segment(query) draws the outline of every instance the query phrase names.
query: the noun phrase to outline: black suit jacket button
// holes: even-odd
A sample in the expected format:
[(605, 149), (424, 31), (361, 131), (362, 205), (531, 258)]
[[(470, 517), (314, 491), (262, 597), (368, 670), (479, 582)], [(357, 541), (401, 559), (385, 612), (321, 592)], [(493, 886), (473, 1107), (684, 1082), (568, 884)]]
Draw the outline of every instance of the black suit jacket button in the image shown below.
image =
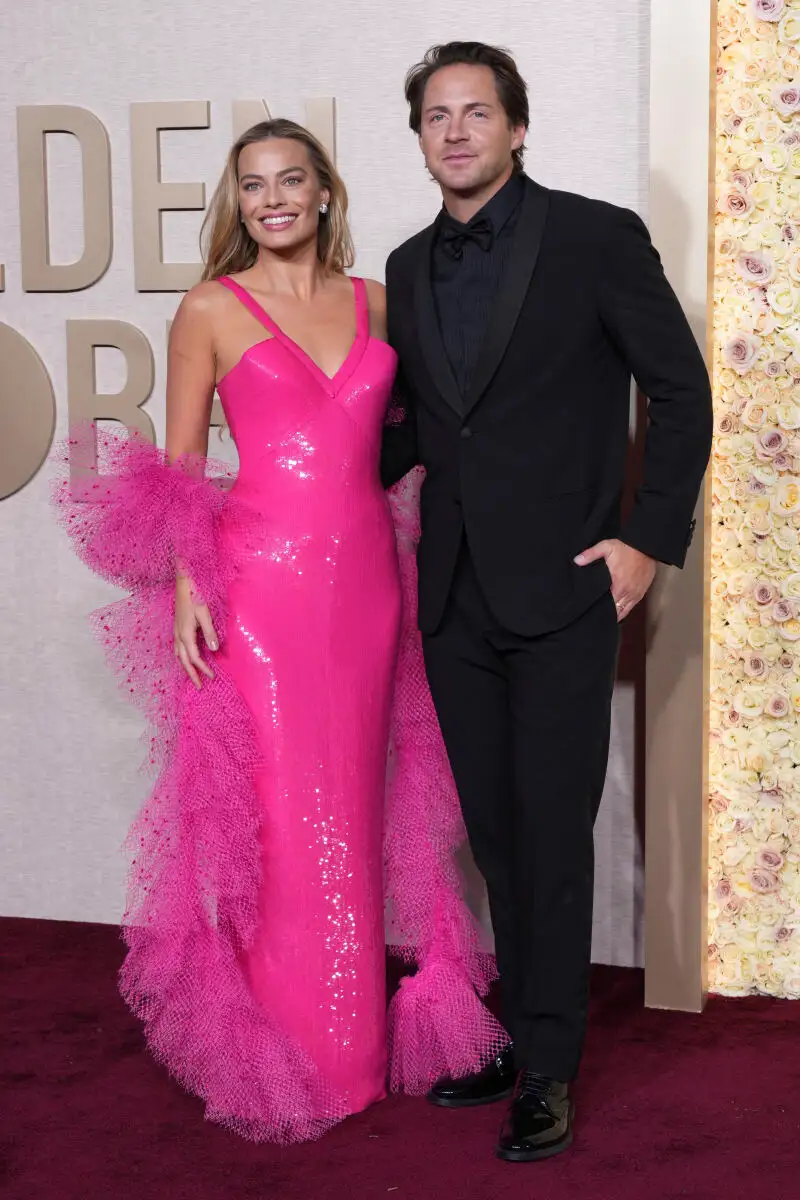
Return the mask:
[(460, 436), (462, 440), (466, 440), (470, 439), (473, 435), (473, 430), (468, 426), (466, 425), (462, 427), (460, 432)]

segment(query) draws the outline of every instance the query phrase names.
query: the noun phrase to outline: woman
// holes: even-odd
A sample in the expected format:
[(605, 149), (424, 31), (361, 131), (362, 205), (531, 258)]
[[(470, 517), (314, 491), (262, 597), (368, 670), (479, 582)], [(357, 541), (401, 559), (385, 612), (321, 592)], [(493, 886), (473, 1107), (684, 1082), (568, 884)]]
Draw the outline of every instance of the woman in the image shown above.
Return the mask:
[[(401, 631), (401, 582), (392, 516), (378, 477), (379, 446), (397, 362), (386, 340), (383, 288), (343, 273), (352, 262), (344, 186), (319, 142), (289, 121), (268, 121), (249, 130), (233, 147), (208, 215), (205, 280), (185, 296), (173, 324), (169, 349), (166, 456), (134, 439), (101, 445), (104, 470), (88, 498), (64, 482), (56, 494), (77, 549), (93, 567), (132, 590), (133, 598), (101, 614), (99, 623), (110, 654), (151, 719), (160, 779), (131, 835), (134, 859), (122, 993), (144, 1020), (150, 1046), (181, 1082), (206, 1099), (208, 1116), (252, 1138), (288, 1141), (309, 1138), (384, 1096), (389, 1043), (391, 1085), (419, 1093), (442, 1074), (466, 1074), (496, 1053), (506, 1036), (477, 998), (488, 986), (489, 968), (459, 894), (453, 856), (461, 835), (456, 802), (424, 677), (414, 624), (413, 513), (408, 494), (394, 499), (407, 604)], [(239, 454), (238, 479), (227, 492), (206, 478), (210, 408), (217, 389)], [(405, 952), (419, 964), (385, 1012), (384, 902), (388, 900)], [(167, 620), (173, 623), (172, 669), (166, 666)], [(391, 785), (385, 801), (389, 733)]]

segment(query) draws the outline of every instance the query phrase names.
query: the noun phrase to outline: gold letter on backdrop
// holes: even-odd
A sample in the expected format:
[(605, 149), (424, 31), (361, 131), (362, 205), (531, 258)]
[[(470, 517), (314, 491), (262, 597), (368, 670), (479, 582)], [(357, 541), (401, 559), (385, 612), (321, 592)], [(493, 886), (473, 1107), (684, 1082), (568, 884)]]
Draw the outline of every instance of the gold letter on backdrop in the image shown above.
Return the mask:
[(205, 188), (202, 182), (166, 183), (162, 181), (160, 135), (166, 129), (202, 129), (210, 126), (210, 107), (207, 101), (136, 103), (131, 106), (132, 171), (135, 287), (139, 291), (185, 291), (198, 282), (202, 268), (200, 263), (166, 263), (163, 258), (162, 213), (166, 211), (202, 211), (205, 207)]
[[(333, 98), (326, 97), (305, 100), (306, 127), (318, 138), (335, 162), (335, 102)], [(232, 106), (232, 123), (234, 140), (255, 124), (272, 119), (266, 100), (254, 100), (234, 100)]]
[[(85, 423), (100, 420), (115, 420), (138, 432), (154, 443), (155, 433), (151, 418), (141, 408), (152, 392), (154, 381), (154, 360), (149, 342), (141, 331), (129, 323), (113, 320), (67, 320), (67, 336), (68, 408), (70, 430), (76, 429)], [(111, 394), (97, 393), (95, 351), (98, 346), (116, 348), (124, 355), (127, 367), (126, 383), (120, 392)], [(82, 471), (96, 468), (96, 455), (92, 447), (91, 459), (71, 464)]]
[(54, 391), (48, 371), (31, 344), (21, 334), (0, 322), (0, 429), (0, 499), (9, 496), (30, 482), (44, 461), (51, 445), (55, 426), (56, 410)]
[[(112, 238), (110, 150), (108, 135), (102, 123), (86, 109), (64, 105), (20, 106), (17, 111), (22, 287), (27, 292), (63, 292), (80, 290), (91, 286), (103, 276), (111, 261)], [(46, 152), (46, 134), (56, 132), (69, 133), (78, 139), (82, 153), (84, 252), (77, 262), (66, 264), (52, 264), (50, 260)]]

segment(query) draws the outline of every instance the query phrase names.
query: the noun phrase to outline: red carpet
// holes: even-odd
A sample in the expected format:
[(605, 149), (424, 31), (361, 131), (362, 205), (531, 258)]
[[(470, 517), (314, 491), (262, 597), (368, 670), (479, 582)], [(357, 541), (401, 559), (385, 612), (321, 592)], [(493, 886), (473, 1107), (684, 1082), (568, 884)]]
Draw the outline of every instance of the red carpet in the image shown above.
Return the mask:
[(13, 1200), (430, 1200), (750, 1200), (800, 1200), (800, 1003), (752, 999), (737, 1002), (713, 999), (702, 1017), (643, 1010), (639, 972), (596, 968), (589, 1040), (579, 1087), (575, 1148), (563, 1157), (535, 1165), (508, 1165), (494, 1160), (491, 1149), (503, 1106), (458, 1113), (434, 1109), (422, 1100), (396, 1097), (349, 1121), (318, 1143), (285, 1149), (247, 1144), (203, 1121), (200, 1103), (185, 1095), (146, 1055), (138, 1027), (117, 997), (114, 975), (122, 953), (116, 929), (110, 927), (7, 919), (0, 923), (4, 962), (0, 984), (1, 1056), (0, 1196)]

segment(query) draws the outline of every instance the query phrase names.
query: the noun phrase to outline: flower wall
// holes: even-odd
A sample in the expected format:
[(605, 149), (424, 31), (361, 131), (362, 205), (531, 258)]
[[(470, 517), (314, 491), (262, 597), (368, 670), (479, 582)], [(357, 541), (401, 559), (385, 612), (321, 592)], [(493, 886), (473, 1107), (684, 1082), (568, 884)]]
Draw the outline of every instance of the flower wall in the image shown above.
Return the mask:
[(716, 427), (712, 465), (709, 928), (711, 989), (733, 995), (755, 991), (800, 998), (800, 21), (800, 0), (718, 0), (716, 167), (716, 229), (713, 366)]

